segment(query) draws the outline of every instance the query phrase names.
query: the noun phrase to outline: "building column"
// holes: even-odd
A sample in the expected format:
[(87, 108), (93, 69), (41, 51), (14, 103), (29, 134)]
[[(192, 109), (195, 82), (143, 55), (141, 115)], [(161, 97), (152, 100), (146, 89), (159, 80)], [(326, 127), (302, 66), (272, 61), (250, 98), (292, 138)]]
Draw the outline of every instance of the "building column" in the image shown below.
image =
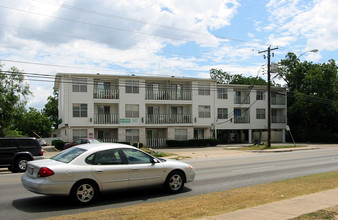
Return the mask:
[(284, 129), (286, 128), (282, 129), (282, 142), (285, 143), (286, 141), (286, 129)]
[(252, 143), (252, 129), (249, 129), (248, 134), (248, 142), (249, 144)]

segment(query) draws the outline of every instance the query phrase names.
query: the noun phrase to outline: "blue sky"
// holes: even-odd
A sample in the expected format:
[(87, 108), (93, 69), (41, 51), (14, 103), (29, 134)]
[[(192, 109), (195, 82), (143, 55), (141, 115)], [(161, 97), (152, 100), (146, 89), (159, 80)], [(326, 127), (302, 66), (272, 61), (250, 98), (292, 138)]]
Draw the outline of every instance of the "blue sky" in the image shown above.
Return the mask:
[[(19, 0), (0, 0), (0, 56), (3, 71), (14, 65), (26, 73), (49, 75), (46, 79), (26, 77), (34, 96), (29, 98), (29, 106), (42, 109), (53, 90), (53, 76), (57, 73), (95, 73), (119, 75), (172, 76), (209, 78), (209, 69), (216, 68), (234, 74), (242, 74), (246, 76), (260, 76), (266, 79), (266, 60), (258, 52), (271, 46), (280, 48), (274, 51), (272, 62), (279, 62), (289, 51), (301, 56), (300, 59), (319, 63), (324, 63), (331, 59), (337, 60), (338, 52), (338, 23), (336, 17), (338, 13), (338, 0), (207, 0), (144, 0), (140, 1), (132, 0)], [(313, 49), (319, 49), (318, 53), (303, 53)]]

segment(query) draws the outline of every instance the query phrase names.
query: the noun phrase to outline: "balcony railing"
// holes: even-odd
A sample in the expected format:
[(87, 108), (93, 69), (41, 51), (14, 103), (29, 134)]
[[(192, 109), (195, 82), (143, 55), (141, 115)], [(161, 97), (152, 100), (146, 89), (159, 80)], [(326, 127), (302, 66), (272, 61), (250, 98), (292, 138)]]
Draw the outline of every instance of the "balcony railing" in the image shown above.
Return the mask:
[(285, 98), (283, 97), (275, 98), (277, 97), (272, 97), (271, 100), (271, 104), (274, 105), (285, 105)]
[(192, 91), (190, 90), (186, 90), (179, 92), (176, 90), (160, 90), (156, 91), (150, 90), (146, 90), (146, 99), (149, 100), (192, 100)]
[(146, 146), (149, 147), (162, 147), (166, 146), (166, 142), (167, 138), (147, 138), (146, 141)]
[(163, 115), (146, 115), (146, 123), (149, 124), (185, 124), (192, 123), (192, 115), (170, 115), (165, 114)]
[(104, 143), (117, 143), (118, 141), (118, 139), (116, 138), (106, 138), (102, 139), (97, 139), (100, 141)]
[(94, 89), (94, 98), (97, 99), (119, 99), (119, 90), (117, 89), (109, 89), (111, 90), (103, 89)]
[(234, 99), (234, 104), (250, 104), (250, 97), (248, 96), (235, 96)]
[(118, 124), (119, 122), (119, 115), (109, 114), (95, 114), (94, 117), (94, 124)]
[(286, 116), (281, 116), (283, 115), (279, 116), (271, 116), (272, 122), (273, 123), (286, 123)]
[(234, 123), (239, 124), (250, 123), (250, 116), (235, 116), (234, 119)]

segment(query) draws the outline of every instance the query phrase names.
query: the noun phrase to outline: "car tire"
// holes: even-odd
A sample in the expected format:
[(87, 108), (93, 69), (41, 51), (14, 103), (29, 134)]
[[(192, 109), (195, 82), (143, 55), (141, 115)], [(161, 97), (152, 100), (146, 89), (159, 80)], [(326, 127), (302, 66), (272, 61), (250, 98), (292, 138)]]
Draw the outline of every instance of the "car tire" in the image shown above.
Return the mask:
[(181, 191), (184, 187), (184, 181), (185, 183), (184, 174), (180, 171), (172, 171), (168, 176), (164, 185), (168, 192), (173, 193), (177, 193)]
[(27, 163), (29, 160), (29, 158), (25, 157), (18, 157), (20, 158), (16, 159), (14, 166), (14, 168), (12, 172), (14, 171), (17, 172), (25, 172), (27, 168)]
[(70, 195), (74, 201), (78, 204), (82, 205), (86, 205), (91, 203), (97, 198), (99, 191), (97, 185), (92, 181), (88, 181), (90, 180), (86, 181), (82, 181), (75, 184), (72, 189)]

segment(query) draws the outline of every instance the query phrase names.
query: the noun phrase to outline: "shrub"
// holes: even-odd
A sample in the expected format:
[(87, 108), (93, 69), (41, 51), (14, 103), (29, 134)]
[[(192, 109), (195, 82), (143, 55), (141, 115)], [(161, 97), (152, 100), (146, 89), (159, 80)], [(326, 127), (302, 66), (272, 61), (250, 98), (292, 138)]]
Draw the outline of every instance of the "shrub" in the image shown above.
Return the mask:
[(52, 144), (56, 149), (63, 150), (64, 148), (65, 142), (61, 140), (54, 140), (53, 139)]
[(141, 148), (143, 147), (143, 143), (133, 143), (132, 146), (136, 147)]
[(218, 143), (218, 139), (192, 139), (190, 140), (179, 141), (177, 140), (167, 140), (166, 142), (168, 147), (189, 147), (206, 146), (216, 146)]

